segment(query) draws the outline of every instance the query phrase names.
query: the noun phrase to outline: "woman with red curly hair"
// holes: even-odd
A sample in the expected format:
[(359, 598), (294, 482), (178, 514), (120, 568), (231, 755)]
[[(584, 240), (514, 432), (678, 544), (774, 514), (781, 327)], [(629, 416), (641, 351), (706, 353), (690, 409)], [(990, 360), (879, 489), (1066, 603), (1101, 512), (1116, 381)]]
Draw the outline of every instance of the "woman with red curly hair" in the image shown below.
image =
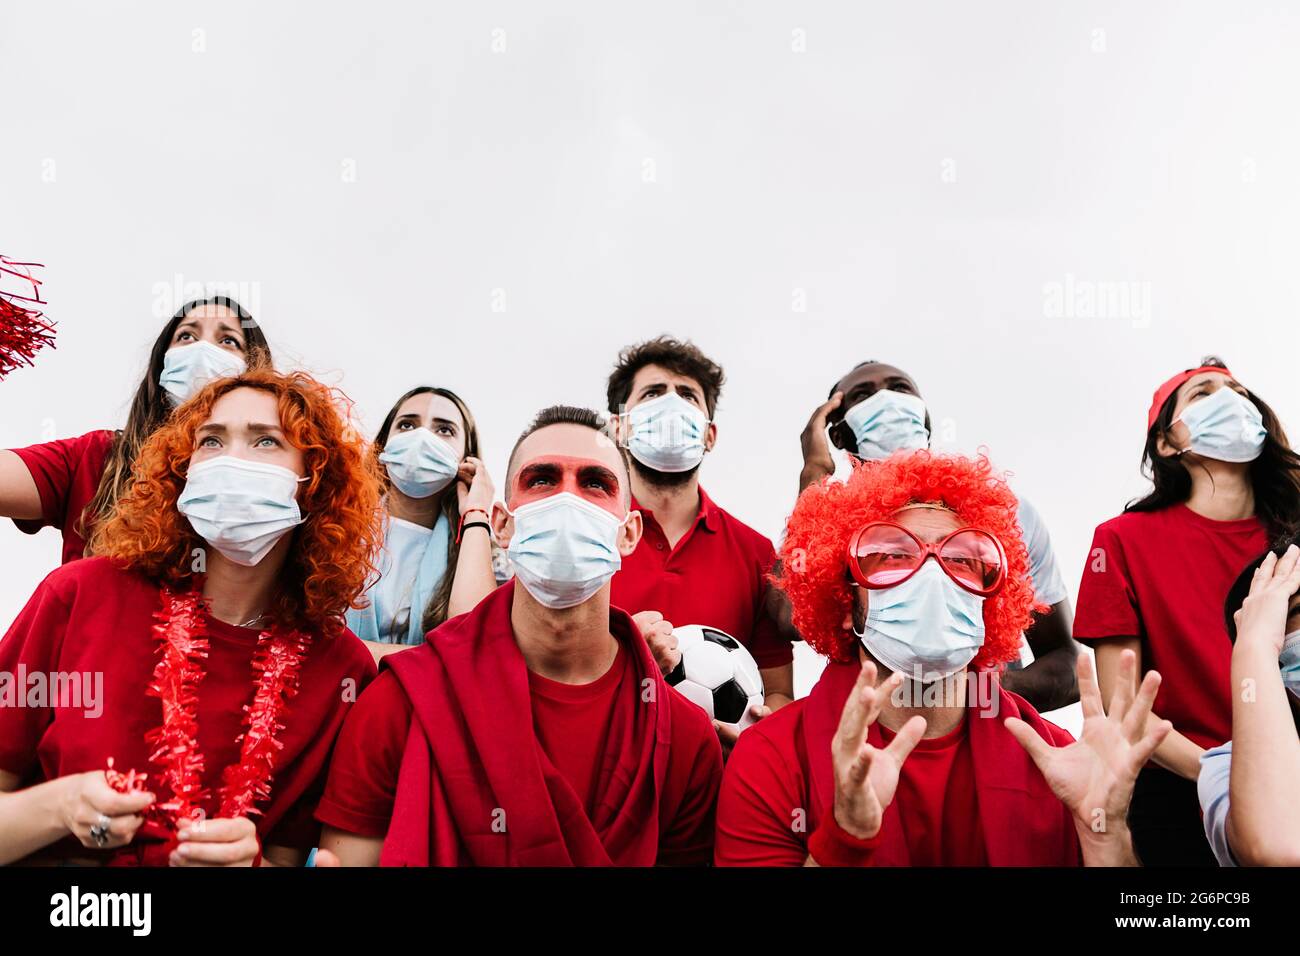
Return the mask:
[(137, 459), (132, 486), (91, 538), (91, 557), (64, 565), (45, 579), (0, 643), (0, 675), (19, 675), (18, 684), (0, 685), (0, 862), (75, 862), (90, 865), (299, 865), (315, 842), (314, 807), (323, 786), (328, 755), (351, 701), (376, 672), (370, 653), (342, 622), (373, 569), (370, 560), (380, 534), (378, 477), (329, 389), (307, 376), (260, 369), (210, 383), (149, 437)]
[(1081, 741), (1043, 719), (1024, 699), (1000, 686), (1000, 671), (1018, 653), (1019, 637), (1035, 607), (1026, 549), (1016, 519), (1016, 497), (985, 460), (916, 451), (857, 468), (846, 483), (817, 483), (802, 493), (788, 524), (777, 584), (790, 599), (795, 627), (830, 661), (811, 694), (745, 731), (726, 767), (718, 809), (715, 860), (720, 865), (1127, 865), (1136, 863), (1124, 819), (1137, 771), (1168, 731), (1168, 724), (1146, 721), (1160, 678), (1154, 672), (1116, 695), (1106, 717), (1088, 657), (1079, 657), (1078, 670), (1085, 720)]

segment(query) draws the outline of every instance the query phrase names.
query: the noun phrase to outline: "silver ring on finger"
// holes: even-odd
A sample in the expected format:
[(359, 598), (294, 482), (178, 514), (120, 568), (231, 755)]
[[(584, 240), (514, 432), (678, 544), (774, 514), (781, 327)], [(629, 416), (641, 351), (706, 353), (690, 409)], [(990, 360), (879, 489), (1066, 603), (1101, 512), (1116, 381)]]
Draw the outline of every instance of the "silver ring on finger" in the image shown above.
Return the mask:
[(98, 847), (106, 847), (109, 841), (109, 831), (111, 824), (110, 818), (106, 815), (101, 813), (98, 817), (96, 822), (90, 829), (90, 836)]

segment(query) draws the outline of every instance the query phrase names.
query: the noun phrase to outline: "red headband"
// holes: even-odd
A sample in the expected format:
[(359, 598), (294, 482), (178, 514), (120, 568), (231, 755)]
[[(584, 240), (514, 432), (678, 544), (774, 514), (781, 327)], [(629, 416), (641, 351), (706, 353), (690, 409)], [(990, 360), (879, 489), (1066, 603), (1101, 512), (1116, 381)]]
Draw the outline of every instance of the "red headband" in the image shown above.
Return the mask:
[(1163, 405), (1178, 388), (1192, 377), (1203, 372), (1216, 372), (1232, 377), (1231, 373), (1227, 368), (1219, 366), (1203, 366), (1187, 370), (1177, 374), (1166, 381), (1155, 391), (1148, 415), (1148, 432), (1154, 424)]

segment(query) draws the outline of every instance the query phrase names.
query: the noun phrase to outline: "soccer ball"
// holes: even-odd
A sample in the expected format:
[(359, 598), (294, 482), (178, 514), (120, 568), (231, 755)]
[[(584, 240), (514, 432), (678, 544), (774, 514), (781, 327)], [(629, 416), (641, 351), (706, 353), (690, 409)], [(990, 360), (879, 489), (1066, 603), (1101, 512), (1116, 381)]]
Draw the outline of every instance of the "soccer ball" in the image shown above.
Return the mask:
[(682, 656), (679, 664), (667, 677), (668, 684), (707, 712), (712, 718), (742, 730), (754, 722), (748, 708), (764, 702), (764, 687), (757, 664), (745, 648), (731, 636), (720, 630), (704, 625), (682, 625), (673, 629)]

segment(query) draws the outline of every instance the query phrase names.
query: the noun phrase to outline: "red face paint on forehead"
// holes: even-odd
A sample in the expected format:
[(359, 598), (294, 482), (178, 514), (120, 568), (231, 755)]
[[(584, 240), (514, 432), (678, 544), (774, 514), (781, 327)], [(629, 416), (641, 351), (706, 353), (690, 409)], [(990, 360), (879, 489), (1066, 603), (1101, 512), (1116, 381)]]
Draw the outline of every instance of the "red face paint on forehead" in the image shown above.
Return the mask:
[(625, 499), (621, 474), (607, 463), (598, 459), (551, 454), (538, 456), (524, 462), (519, 466), (510, 489), (509, 506), (511, 510), (562, 492), (568, 492), (580, 497), (620, 518), (626, 514)]

